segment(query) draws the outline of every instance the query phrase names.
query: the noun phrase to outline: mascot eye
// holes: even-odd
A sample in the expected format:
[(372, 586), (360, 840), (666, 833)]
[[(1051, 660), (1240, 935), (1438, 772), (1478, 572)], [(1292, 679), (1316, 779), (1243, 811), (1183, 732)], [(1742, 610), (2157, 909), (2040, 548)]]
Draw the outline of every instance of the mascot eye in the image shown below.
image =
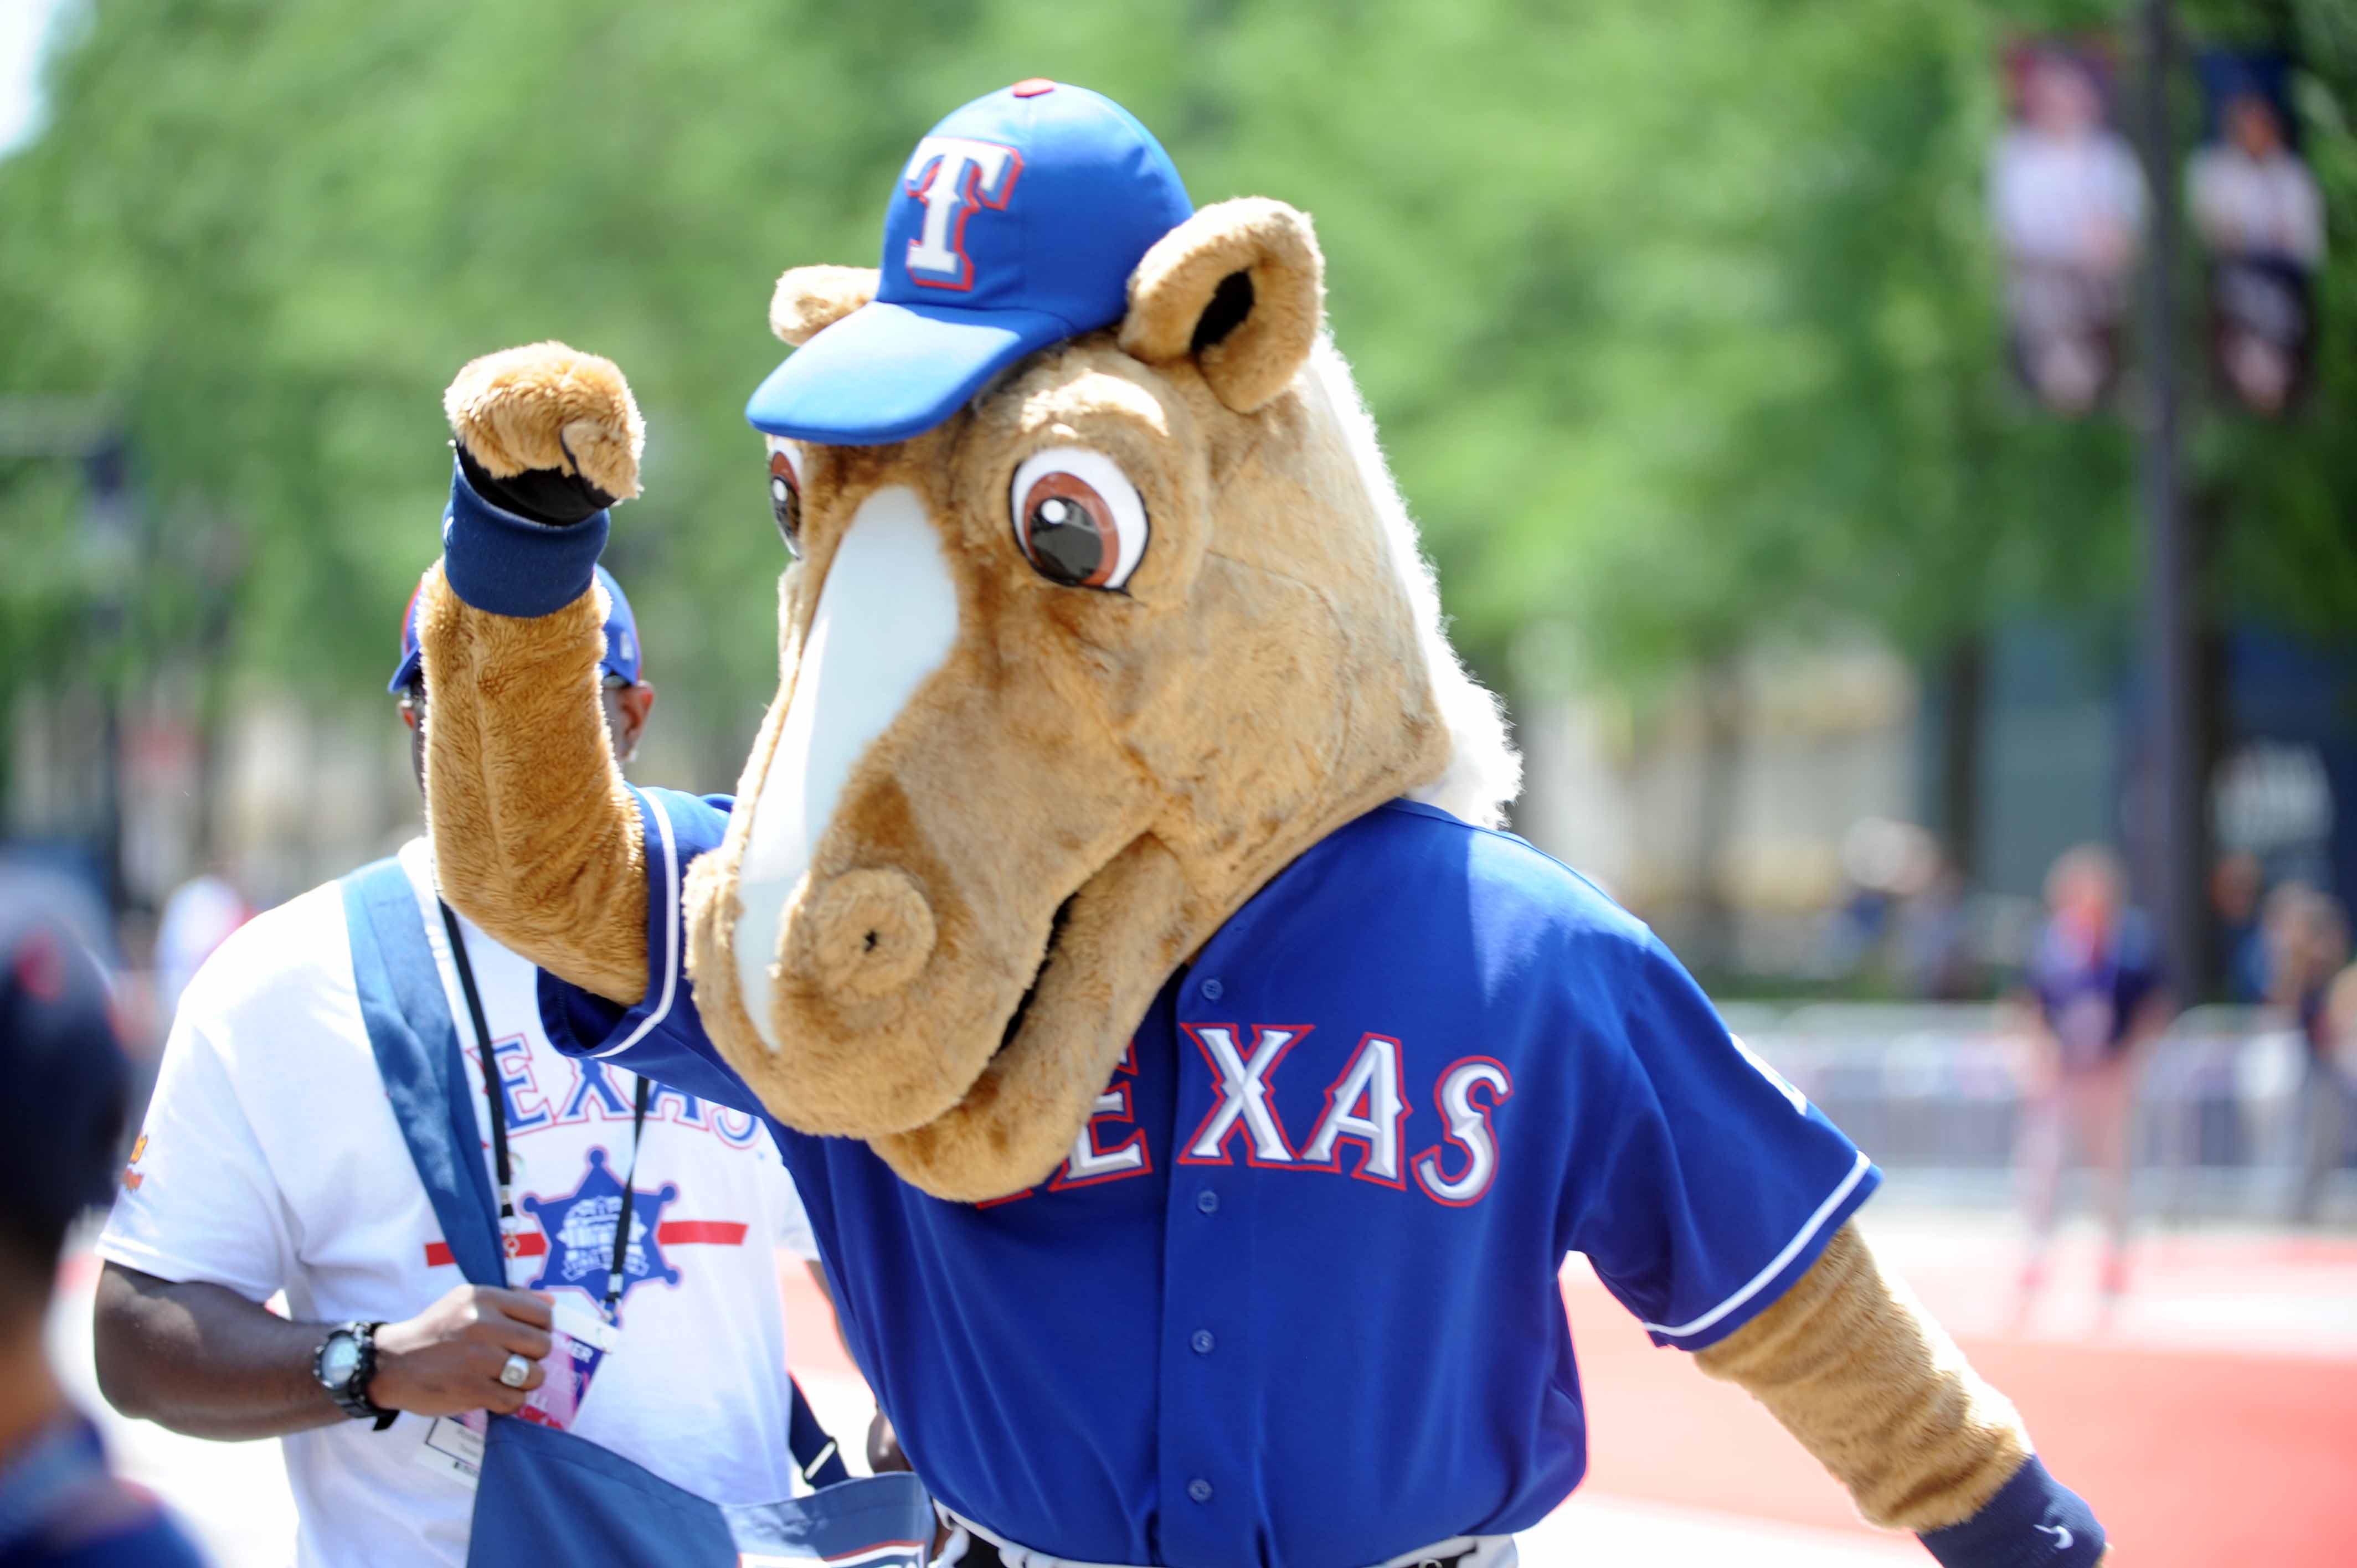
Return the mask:
[(783, 444), (772, 437), (769, 470), (769, 487), (773, 513), (782, 539), (790, 554), (798, 560), (801, 555), (800, 533), (802, 514), (802, 496), (799, 479), (791, 453)]
[(1010, 489), (1012, 519), (1017, 544), (1039, 575), (1058, 585), (1122, 591), (1144, 556), (1150, 533), (1143, 500), (1114, 461), (1096, 451), (1075, 447), (1057, 447), (1036, 453), (1017, 468)]

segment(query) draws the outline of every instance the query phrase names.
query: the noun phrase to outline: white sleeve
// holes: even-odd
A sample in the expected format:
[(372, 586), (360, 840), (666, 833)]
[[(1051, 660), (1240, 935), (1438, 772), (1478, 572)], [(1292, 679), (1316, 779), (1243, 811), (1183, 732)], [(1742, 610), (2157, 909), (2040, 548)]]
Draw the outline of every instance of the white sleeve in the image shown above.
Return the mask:
[(257, 1303), (267, 1299), (285, 1283), (293, 1252), (278, 1187), (211, 1031), (220, 1026), (199, 1004), (182, 1007), (168, 1040), (145, 1122), (97, 1250), (105, 1260), (172, 1282), (217, 1283)]
[(774, 1240), (776, 1243), (806, 1262), (818, 1262), (820, 1252), (807, 1213), (791, 1176), (780, 1162), (776, 1167), (775, 1179), (780, 1190), (777, 1194), (777, 1222)]

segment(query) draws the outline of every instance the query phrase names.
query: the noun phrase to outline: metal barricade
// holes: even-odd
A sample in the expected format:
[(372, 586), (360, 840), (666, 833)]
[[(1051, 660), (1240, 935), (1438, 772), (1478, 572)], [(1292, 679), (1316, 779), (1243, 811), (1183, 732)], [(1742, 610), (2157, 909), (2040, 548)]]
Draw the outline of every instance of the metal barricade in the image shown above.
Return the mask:
[[(1794, 1006), (1745, 1000), (1721, 1008), (1748, 1046), (1788, 1078), (1881, 1165), (1920, 1190), (1945, 1187), (1962, 1195), (2002, 1198), (2026, 1104), (2044, 1079), (2044, 1056), (2026, 1014), (2001, 1004), (1812, 1004)], [(2171, 1219), (2201, 1214), (2274, 1218), (2283, 1208), (2305, 1152), (2298, 1130), (2303, 1095), (2329, 1091), (2311, 1079), (2302, 1044), (2279, 1014), (2260, 1008), (2201, 1006), (2177, 1016), (2139, 1062), (2133, 1145), (2138, 1208)], [(2335, 1178), (2342, 1194), (2357, 1190), (2346, 1165)]]

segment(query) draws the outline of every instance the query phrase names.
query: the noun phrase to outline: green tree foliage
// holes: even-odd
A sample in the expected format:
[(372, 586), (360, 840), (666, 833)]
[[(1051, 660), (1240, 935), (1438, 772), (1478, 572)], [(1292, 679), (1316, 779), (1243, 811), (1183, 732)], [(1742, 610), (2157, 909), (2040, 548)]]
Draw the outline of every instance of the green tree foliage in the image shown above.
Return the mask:
[[(1766, 631), (1863, 620), (1923, 649), (2028, 603), (2117, 609), (2134, 591), (2130, 440), (2115, 418), (2063, 424), (2023, 408), (2004, 376), (1981, 181), (2002, 110), (1992, 61), (2010, 29), (2102, 21), (2100, 8), (1921, 0), (1462, 0), (1309, 6), (1259, 0), (1075, 6), (940, 0), (712, 4), (101, 0), (51, 70), (48, 131), (0, 166), (0, 392), (102, 396), (131, 426), (153, 535), (222, 523), (239, 537), (233, 653), (241, 667), (347, 693), (389, 660), (393, 611), (432, 552), (445, 471), (437, 392), (473, 353), (549, 336), (611, 355), (630, 372), (651, 423), (646, 499), (628, 510), (612, 555), (650, 627), (655, 671), (698, 717), (716, 769), (734, 762), (771, 683), (774, 540), (741, 401), (781, 351), (762, 328), (770, 280), (789, 264), (871, 259), (888, 184), (911, 140), (948, 106), (1036, 73), (1102, 87), (1164, 134), (1199, 199), (1266, 192), (1313, 210), (1329, 256), (1331, 311), (1438, 556), (1461, 638), (1489, 662), (1533, 619), (1568, 626), (1584, 665), (1631, 681)], [(2357, 451), (2357, 332), (2332, 325), (2311, 409), (2281, 429), (2208, 420), (2199, 469), (2222, 539), (2218, 588), (2241, 607), (2322, 626), (2357, 607), (2345, 516)], [(2357, 79), (2357, 31), (2341, 3), (2204, 9), (2217, 27), (2290, 27), (2309, 57), (2303, 100), (2340, 245), (2324, 298), (2345, 297), (2357, 156), (2341, 108)], [(7, 530), (59, 549), (72, 520), (54, 476), (0, 463)], [(10, 637), (57, 648), (56, 594), (12, 600)]]

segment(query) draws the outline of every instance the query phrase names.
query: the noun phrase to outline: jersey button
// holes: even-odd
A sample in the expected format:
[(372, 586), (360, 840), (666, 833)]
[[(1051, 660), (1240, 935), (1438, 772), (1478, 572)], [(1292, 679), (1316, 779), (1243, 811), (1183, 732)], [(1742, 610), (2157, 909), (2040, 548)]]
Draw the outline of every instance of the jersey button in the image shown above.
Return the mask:
[(1189, 1344), (1194, 1352), (1200, 1355), (1208, 1355), (1214, 1349), (1216, 1341), (1211, 1332), (1206, 1329), (1198, 1329), (1191, 1335)]
[(1206, 1000), (1218, 1001), (1223, 995), (1224, 988), (1222, 982), (1217, 976), (1204, 979), (1200, 983), (1200, 993)]
[(1216, 1191), (1206, 1189), (1199, 1193), (1196, 1202), (1199, 1210), (1204, 1214), (1209, 1215), (1216, 1212), (1220, 1207), (1220, 1197)]
[(1198, 1504), (1207, 1504), (1214, 1494), (1211, 1484), (1204, 1478), (1198, 1477), (1189, 1481), (1187, 1488), (1188, 1496)]

